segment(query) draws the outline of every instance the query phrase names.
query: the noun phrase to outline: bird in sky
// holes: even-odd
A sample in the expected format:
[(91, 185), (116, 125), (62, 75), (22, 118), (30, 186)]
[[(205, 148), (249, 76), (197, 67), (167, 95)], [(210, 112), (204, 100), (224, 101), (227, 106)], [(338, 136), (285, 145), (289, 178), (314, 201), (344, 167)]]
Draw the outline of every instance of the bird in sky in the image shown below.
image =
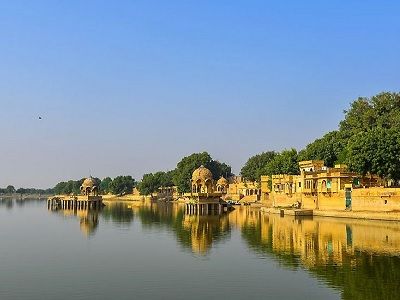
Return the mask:
[(38, 120), (42, 120), (42, 117), (41, 116), (37, 117), (40, 119)]

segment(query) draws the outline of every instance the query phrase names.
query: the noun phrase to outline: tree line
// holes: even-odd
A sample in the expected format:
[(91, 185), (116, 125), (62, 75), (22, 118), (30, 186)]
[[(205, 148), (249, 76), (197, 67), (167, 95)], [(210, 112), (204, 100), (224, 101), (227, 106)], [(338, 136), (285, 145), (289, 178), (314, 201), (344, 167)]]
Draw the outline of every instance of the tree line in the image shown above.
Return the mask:
[[(118, 176), (113, 179), (107, 177), (102, 180), (98, 178), (94, 178), (100, 194), (107, 194), (109, 193), (117, 195), (130, 194), (136, 185), (136, 180), (129, 175), (124, 176)], [(64, 181), (57, 183), (55, 187), (53, 188), (54, 194), (72, 194), (77, 195), (81, 193), (80, 188), (85, 178), (78, 180), (74, 180)]]
[(225, 163), (212, 159), (209, 153), (206, 152), (194, 153), (181, 159), (177, 164), (176, 169), (166, 172), (161, 171), (154, 173), (144, 174), (142, 179), (137, 186), (142, 195), (148, 195), (156, 191), (161, 187), (167, 187), (176, 186), (179, 192), (189, 192), (191, 189), (190, 181), (192, 176), (193, 171), (203, 165), (211, 171), (214, 177), (214, 180), (218, 180), (222, 175), (226, 178), (232, 176), (231, 167)]
[(286, 150), (281, 152), (267, 151), (249, 158), (241, 170), (242, 176), (249, 180), (259, 180), (261, 175), (284, 174), (299, 174), (298, 161), (307, 160), (324, 160), (327, 167), (332, 167), (340, 162), (348, 165), (350, 170), (364, 175), (369, 174), (376, 174), (383, 179), (396, 182), (400, 180), (400, 93), (383, 92), (369, 98), (361, 97), (352, 102), (349, 109), (344, 111), (344, 118), (338, 125), (338, 129), (327, 133), (314, 141), (298, 152), (294, 149)]
[(53, 189), (49, 188), (49, 189), (26, 188), (20, 188), (16, 189), (13, 185), (8, 185), (8, 186), (4, 188), (0, 188), (0, 194), (7, 195), (11, 195), (16, 193), (19, 194), (39, 195), (47, 194), (51, 194), (53, 193)]

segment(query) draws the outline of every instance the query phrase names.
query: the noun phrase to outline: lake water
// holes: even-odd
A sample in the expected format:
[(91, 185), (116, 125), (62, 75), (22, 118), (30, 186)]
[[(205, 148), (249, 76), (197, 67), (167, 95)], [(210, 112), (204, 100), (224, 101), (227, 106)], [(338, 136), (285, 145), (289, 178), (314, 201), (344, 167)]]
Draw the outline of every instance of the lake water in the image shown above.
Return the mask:
[(276, 215), (264, 215), (257, 210), (243, 207), (223, 216), (185, 216), (182, 206), (162, 203), (116, 203), (107, 206), (100, 212), (48, 211), (44, 201), (18, 201), (2, 200), (0, 206), (0, 299), (262, 299), (400, 299), (400, 227), (398, 223), (321, 218), (306, 218), (298, 219)]

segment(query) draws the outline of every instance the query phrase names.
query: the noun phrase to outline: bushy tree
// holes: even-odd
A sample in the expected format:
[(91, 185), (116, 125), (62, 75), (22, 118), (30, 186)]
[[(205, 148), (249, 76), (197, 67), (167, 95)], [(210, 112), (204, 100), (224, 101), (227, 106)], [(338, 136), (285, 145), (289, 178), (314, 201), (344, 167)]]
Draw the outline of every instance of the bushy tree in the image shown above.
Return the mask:
[(261, 175), (287, 174), (294, 175), (299, 174), (298, 158), (298, 154), (296, 149), (292, 148), (292, 149), (282, 151), (280, 154), (275, 155), (273, 159), (269, 161), (261, 171)]
[(217, 179), (221, 176), (231, 176), (231, 167), (226, 164), (212, 159), (210, 155), (206, 151), (201, 153), (194, 153), (189, 156), (185, 157), (178, 163), (176, 168), (173, 173), (173, 182), (178, 188), (179, 192), (189, 192), (191, 188), (190, 187), (190, 182), (193, 171), (202, 165), (209, 169), (213, 174), (214, 179)]
[(10, 185), (8, 185), (5, 190), (5, 193), (10, 194), (14, 194), (16, 190), (14, 186)]
[(256, 181), (260, 180), (260, 177), (263, 169), (267, 164), (268, 163), (274, 159), (277, 154), (273, 151), (268, 151), (260, 154), (255, 155), (249, 158), (245, 165), (242, 167), (241, 171), (241, 175), (247, 180)]
[(344, 120), (340, 122), (340, 131), (344, 137), (348, 138), (361, 132), (365, 132), (374, 128), (379, 127), (388, 129), (393, 128), (400, 128), (400, 93), (394, 93), (384, 92), (369, 98), (359, 98), (353, 102), (352, 102), (349, 110), (345, 111), (345, 116)]
[(299, 153), (299, 160), (324, 160), (326, 166), (333, 167), (335, 163), (339, 163), (343, 162), (346, 144), (347, 144), (347, 140), (343, 138), (339, 131), (333, 131), (326, 134), (321, 138), (317, 139), (313, 142), (307, 145), (308, 146)]
[(149, 195), (154, 192), (155, 192), (161, 187), (168, 187), (173, 186), (172, 176), (173, 172), (169, 171), (170, 172), (164, 172), (160, 171), (155, 173), (144, 174), (142, 179), (140, 183), (138, 184), (138, 188), (141, 194), (145, 195)]
[(148, 173), (150, 174), (144, 174), (142, 180), (139, 182), (138, 187), (139, 190), (142, 195), (149, 195), (157, 190), (161, 185), (161, 184), (158, 177), (154, 174), (152, 173)]
[(127, 175), (129, 176), (119, 176), (115, 177), (110, 185), (111, 189), (111, 192), (116, 195), (119, 195), (132, 193), (133, 188), (135, 185), (135, 180), (131, 177), (133, 176)]
[(107, 177), (103, 179), (100, 184), (100, 193), (105, 194), (109, 194), (107, 193), (111, 192), (111, 187), (112, 179), (109, 177)]
[(348, 155), (347, 162), (350, 168), (355, 171), (364, 175), (368, 173), (376, 174), (382, 178), (396, 180), (394, 181), (400, 180), (400, 131), (394, 128), (388, 129), (377, 127), (365, 132), (361, 132), (351, 138), (348, 144)]

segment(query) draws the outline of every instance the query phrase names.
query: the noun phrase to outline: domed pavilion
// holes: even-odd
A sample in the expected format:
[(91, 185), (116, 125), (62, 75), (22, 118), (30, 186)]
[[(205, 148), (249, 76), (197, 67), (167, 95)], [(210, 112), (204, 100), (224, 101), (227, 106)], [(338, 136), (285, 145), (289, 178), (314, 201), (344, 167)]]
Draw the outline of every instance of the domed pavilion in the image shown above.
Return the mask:
[(225, 179), (222, 175), (221, 177), (217, 182), (216, 186), (217, 192), (226, 193), (227, 193), (229, 185), (229, 183), (227, 179)]
[(48, 209), (55, 210), (61, 209), (66, 210), (77, 210), (100, 209), (102, 206), (102, 196), (98, 194), (99, 188), (96, 179), (90, 176), (90, 177), (85, 179), (80, 187), (81, 195), (59, 195), (48, 198)]
[(96, 180), (92, 177), (90, 175), (90, 177), (85, 179), (82, 184), (80, 188), (81, 192), (82, 195), (89, 196), (98, 196), (98, 188)]
[(211, 171), (202, 165), (200, 167), (193, 172), (192, 177), (191, 184), (193, 193), (212, 193), (214, 189), (213, 175)]

